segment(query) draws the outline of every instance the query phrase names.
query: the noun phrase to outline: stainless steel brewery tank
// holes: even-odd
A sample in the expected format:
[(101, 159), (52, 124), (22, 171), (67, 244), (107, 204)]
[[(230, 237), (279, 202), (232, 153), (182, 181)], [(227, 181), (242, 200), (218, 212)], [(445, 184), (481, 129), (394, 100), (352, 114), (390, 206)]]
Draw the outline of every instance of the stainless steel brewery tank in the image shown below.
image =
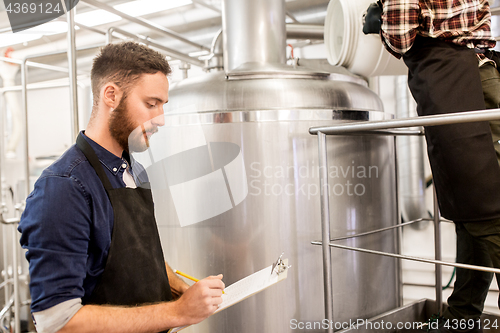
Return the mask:
[[(349, 121), (383, 120), (388, 118), (377, 95), (368, 89), (365, 82), (340, 70), (333, 74), (323, 73), (277, 65), (249, 63), (230, 74), (220, 72), (181, 81), (171, 87), (164, 128), (189, 132), (195, 126), (200, 126), (209, 145), (224, 142), (236, 144), (240, 149), (244, 163), (248, 193), (245, 199), (228, 211), (195, 224), (181, 227), (172, 192), (167, 188), (153, 188), (159, 230), (166, 259), (171, 266), (199, 278), (223, 272), (225, 284), (229, 285), (248, 275), (268, 266), (284, 251), (292, 266), (286, 280), (186, 330), (192, 332), (240, 333), (245, 332), (290, 332), (302, 322), (321, 322), (324, 318), (323, 280), (321, 247), (310, 245), (311, 240), (321, 240), (317, 140), (307, 132), (310, 127)], [(341, 236), (393, 225), (397, 219), (394, 154), (394, 138), (379, 136), (342, 136), (328, 138), (331, 227), (332, 236)], [(398, 306), (398, 283), (395, 259), (341, 250), (332, 249), (334, 318), (339, 322), (371, 317)], [(347, 241), (343, 244), (391, 252), (396, 252), (395, 234), (391, 231)], [(179, 142), (164, 142), (166, 150), (175, 149)], [(324, 332), (320, 328), (309, 332)], [(212, 194), (206, 193), (207, 201)]]

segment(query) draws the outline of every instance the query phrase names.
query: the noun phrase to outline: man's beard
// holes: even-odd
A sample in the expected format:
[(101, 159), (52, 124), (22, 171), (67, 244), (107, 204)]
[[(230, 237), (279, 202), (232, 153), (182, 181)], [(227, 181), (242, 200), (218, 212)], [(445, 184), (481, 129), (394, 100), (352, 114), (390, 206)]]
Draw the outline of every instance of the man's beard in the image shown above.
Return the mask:
[(130, 118), (130, 111), (128, 107), (126, 102), (127, 98), (126, 94), (124, 94), (118, 106), (112, 112), (111, 116), (109, 120), (109, 130), (111, 135), (118, 143), (122, 149), (128, 153), (130, 152), (129, 145), (129, 137), (133, 130), (137, 127)]

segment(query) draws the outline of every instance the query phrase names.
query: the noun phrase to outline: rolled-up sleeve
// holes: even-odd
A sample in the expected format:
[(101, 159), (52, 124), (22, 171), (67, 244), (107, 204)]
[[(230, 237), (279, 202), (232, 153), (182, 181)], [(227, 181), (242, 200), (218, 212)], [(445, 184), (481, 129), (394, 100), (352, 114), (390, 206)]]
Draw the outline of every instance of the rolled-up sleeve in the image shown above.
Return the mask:
[(418, 0), (382, 0), (383, 6), (381, 33), (382, 40), (389, 52), (399, 58), (411, 48), (414, 42), (419, 26), (419, 22), (420, 8)]
[(91, 231), (91, 219), (90, 199), (83, 186), (76, 178), (50, 175), (39, 179), (36, 184), (34, 190), (27, 199), (26, 208), (22, 216), (18, 229), (22, 234), (20, 242), (23, 248), (27, 249), (26, 257), (29, 262), (30, 279), (30, 289), (32, 300), (31, 312), (39, 312), (69, 300), (81, 299), (85, 293), (83, 284), (86, 274), (87, 256)]

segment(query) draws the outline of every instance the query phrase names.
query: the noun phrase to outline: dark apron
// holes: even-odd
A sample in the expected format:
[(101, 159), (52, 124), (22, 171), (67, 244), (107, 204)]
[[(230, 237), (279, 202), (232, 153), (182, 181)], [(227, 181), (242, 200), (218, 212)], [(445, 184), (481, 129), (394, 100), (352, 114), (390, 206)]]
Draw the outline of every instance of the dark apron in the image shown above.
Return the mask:
[[(456, 222), (469, 222), (484, 221), (500, 218), (500, 171), (492, 141), (489, 123), (484, 121), (461, 124), (430, 126), (425, 128), (428, 153), (440, 209), (441, 215)], [(408, 85), (418, 105), (417, 110), (419, 116), (435, 115), (485, 109), (483, 93), (476, 54), (473, 50), (437, 39), (417, 36), (414, 45), (403, 57), (409, 71)]]
[(133, 306), (149, 303), (172, 301), (172, 296), (154, 213), (154, 209), (151, 190), (143, 188), (123, 188), (113, 189), (94, 151), (81, 134), (77, 137), (77, 145), (87, 158), (101, 180), (111, 202), (114, 214), (114, 223), (110, 247), (104, 271), (92, 294), (87, 299), (83, 299), (83, 304)]

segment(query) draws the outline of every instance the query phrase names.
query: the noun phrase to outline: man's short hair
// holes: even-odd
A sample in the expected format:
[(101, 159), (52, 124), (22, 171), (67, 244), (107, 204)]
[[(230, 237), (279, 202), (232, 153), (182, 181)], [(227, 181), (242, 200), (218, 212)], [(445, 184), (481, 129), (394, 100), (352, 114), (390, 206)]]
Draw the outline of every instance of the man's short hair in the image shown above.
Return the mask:
[(144, 45), (133, 42), (125, 42), (116, 44), (109, 44), (102, 48), (100, 54), (94, 58), (91, 74), (91, 81), (94, 105), (95, 107), (98, 102), (101, 88), (105, 83), (112, 82), (118, 86), (126, 94), (129, 90), (143, 74), (155, 74), (159, 72), (169, 76), (171, 69), (164, 55)]

